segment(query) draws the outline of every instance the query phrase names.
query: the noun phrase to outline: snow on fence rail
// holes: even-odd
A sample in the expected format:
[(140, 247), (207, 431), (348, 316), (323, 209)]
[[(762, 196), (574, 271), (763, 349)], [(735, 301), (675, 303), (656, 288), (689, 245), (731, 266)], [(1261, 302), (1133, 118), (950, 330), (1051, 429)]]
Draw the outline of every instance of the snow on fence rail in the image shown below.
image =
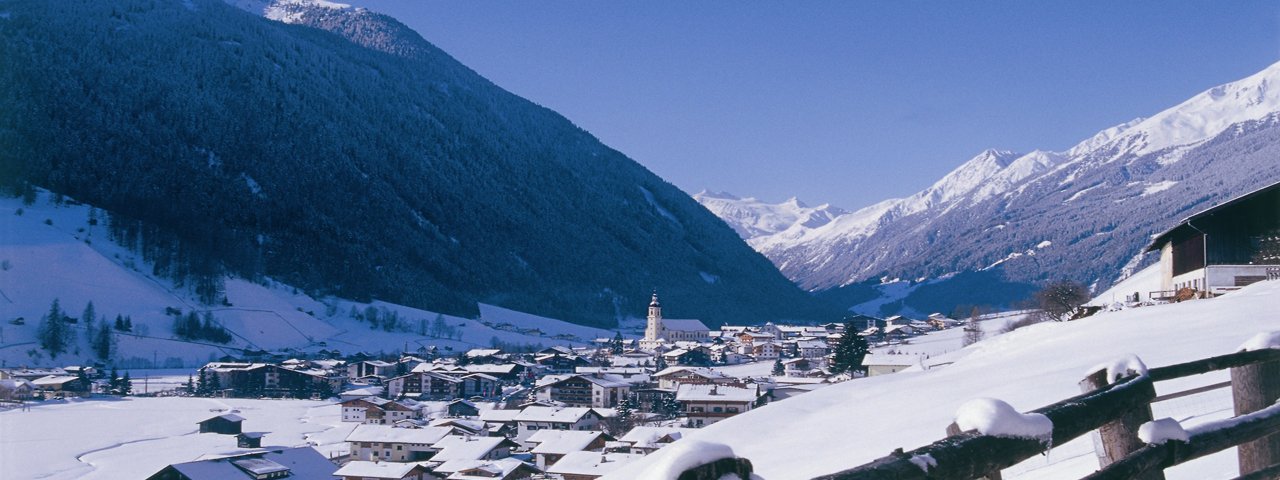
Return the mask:
[[(944, 479), (948, 480), (999, 479), (1001, 470), (1097, 429), (1102, 439), (1101, 470), (1088, 479), (1163, 479), (1163, 469), (1238, 445), (1242, 479), (1271, 478), (1280, 468), (1280, 352), (1280, 346), (1268, 345), (1229, 354), (1148, 370), (1133, 358), (1090, 372), (1080, 384), (1085, 393), (1029, 412), (1022, 417), (1042, 415), (1052, 422), (1051, 436), (984, 434), (974, 430), (963, 431), (954, 423), (948, 429), (948, 437), (907, 453), (899, 448), (889, 455), (859, 467), (818, 477), (813, 480)], [(1151, 403), (1156, 400), (1154, 382), (1181, 378), (1230, 368), (1236, 418), (1197, 427), (1188, 433), (1188, 441), (1172, 440), (1150, 446), (1137, 435), (1143, 425), (1152, 422)], [(750, 468), (746, 459), (737, 459)]]

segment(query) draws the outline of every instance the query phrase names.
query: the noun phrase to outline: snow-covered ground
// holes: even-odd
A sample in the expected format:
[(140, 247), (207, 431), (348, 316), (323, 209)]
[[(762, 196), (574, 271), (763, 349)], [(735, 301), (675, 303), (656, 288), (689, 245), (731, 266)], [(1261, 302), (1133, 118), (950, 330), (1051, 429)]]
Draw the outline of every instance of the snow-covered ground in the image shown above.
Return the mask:
[(169, 464), (197, 460), (203, 456), (238, 452), (235, 436), (198, 432), (197, 422), (232, 411), (245, 418), (244, 431), (267, 432), (262, 446), (301, 446), (310, 443), (325, 455), (348, 450), (344, 440), (356, 424), (340, 422), (340, 407), (330, 402), (291, 400), (264, 400), (167, 397), (82, 400), (36, 404), (27, 410), (15, 409), (0, 412), (0, 479), (104, 479), (145, 478)]
[[(191, 292), (174, 286), (173, 282), (151, 275), (152, 267), (136, 254), (113, 243), (108, 237), (106, 214), (87, 205), (70, 203), (54, 204), (49, 193), (43, 191), (33, 205), (23, 205), (21, 199), (0, 197), (0, 361), (4, 365), (67, 365), (94, 361), (82, 330), (74, 349), (54, 360), (36, 349), (35, 334), (41, 319), (55, 298), (68, 316), (79, 317), (90, 300), (99, 316), (129, 315), (135, 325), (134, 335), (117, 335), (119, 351), (113, 362), (167, 368), (191, 367), (225, 355), (238, 355), (242, 349), (317, 351), (326, 348), (349, 352), (399, 351), (406, 347), (435, 346), (447, 352), (490, 346), (493, 340), (520, 345), (580, 345), (599, 337), (613, 337), (613, 332), (483, 305), (481, 319), (461, 318), (383, 302), (368, 304), (333, 298), (315, 299), (287, 285), (274, 282), (263, 285), (239, 279), (226, 279), (226, 297), (231, 306), (202, 306)], [(172, 334), (172, 318), (165, 313), (166, 308), (212, 313), (236, 338), (224, 347), (177, 341)], [(408, 331), (390, 332), (371, 329), (370, 324), (350, 317), (351, 310), (362, 312), (369, 306), (396, 312)], [(439, 317), (460, 334), (451, 338), (438, 338), (420, 333)], [(527, 329), (537, 325), (539, 333), (493, 328), (505, 324)], [(10, 323), (21, 316), (26, 325)]]
[[(955, 363), (946, 367), (853, 380), (765, 406), (689, 434), (689, 439), (727, 444), (738, 455), (751, 460), (762, 479), (808, 478), (857, 466), (890, 453), (895, 448), (914, 449), (940, 439), (960, 406), (968, 400), (986, 397), (1000, 399), (1025, 412), (1078, 394), (1077, 382), (1093, 367), (1134, 353), (1149, 366), (1167, 365), (1232, 352), (1256, 333), (1280, 329), (1280, 282), (1262, 282), (1219, 298), (1106, 312), (1074, 322), (1037, 324), (987, 339), (953, 354)], [(1097, 469), (1090, 438), (1084, 437), (1006, 470), (1006, 478), (1063, 479), (1081, 477)], [(1222, 389), (1154, 404), (1155, 417), (1173, 417), (1189, 427), (1230, 416), (1229, 392)], [(1168, 470), (1168, 478), (1205, 480), (1237, 476), (1233, 449)], [(610, 475), (608, 479), (645, 478), (646, 469), (672, 461), (668, 457), (678, 450), (661, 450)], [(1223, 381), (1224, 372), (1157, 384), (1158, 395)]]

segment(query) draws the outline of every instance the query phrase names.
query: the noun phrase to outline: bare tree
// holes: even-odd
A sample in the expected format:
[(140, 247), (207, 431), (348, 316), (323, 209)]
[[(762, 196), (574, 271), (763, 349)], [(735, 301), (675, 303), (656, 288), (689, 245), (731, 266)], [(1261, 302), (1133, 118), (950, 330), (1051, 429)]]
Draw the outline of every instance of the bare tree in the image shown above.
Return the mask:
[(1060, 280), (1049, 284), (1035, 294), (1035, 300), (1040, 310), (1051, 319), (1057, 321), (1069, 320), (1080, 312), (1083, 306), (1090, 298), (1088, 289), (1080, 283), (1068, 280)]

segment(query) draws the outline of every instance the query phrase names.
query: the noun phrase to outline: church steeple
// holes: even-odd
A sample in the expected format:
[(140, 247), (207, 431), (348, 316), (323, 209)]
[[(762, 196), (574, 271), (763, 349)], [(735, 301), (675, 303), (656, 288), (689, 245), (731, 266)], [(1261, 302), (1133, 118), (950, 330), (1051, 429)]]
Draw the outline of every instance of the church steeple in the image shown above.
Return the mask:
[(653, 341), (663, 337), (661, 306), (655, 289), (651, 297), (651, 301), (649, 305), (645, 337), (646, 340)]

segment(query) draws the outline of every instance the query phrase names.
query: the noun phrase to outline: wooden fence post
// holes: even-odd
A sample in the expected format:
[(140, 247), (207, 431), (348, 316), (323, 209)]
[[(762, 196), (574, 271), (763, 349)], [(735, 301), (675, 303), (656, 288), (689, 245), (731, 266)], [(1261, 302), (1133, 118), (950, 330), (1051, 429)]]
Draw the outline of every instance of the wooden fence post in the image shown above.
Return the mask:
[[(1271, 361), (1230, 368), (1235, 415), (1238, 416), (1254, 412), (1274, 405), (1280, 397), (1280, 361)], [(1280, 432), (1257, 440), (1239, 445), (1238, 451), (1239, 471), (1241, 475), (1247, 475), (1280, 464)]]
[[(1000, 470), (994, 470), (975, 480), (1002, 480), (1002, 474)], [(962, 432), (957, 424), (953, 422), (947, 427), (946, 432), (948, 437), (961, 434)]]
[[(1153, 420), (1150, 405), (1148, 403), (1131, 410), (1118, 418), (1105, 424), (1098, 429), (1102, 444), (1103, 451), (1099, 454), (1100, 467), (1105, 467), (1121, 459), (1146, 445), (1137, 436), (1140, 425)], [(1109, 385), (1106, 369), (1091, 374), (1079, 383), (1082, 392), (1086, 393)], [(1163, 471), (1154, 471), (1137, 478), (1134, 480), (1164, 480)], [(1155, 398), (1154, 383), (1147, 383), (1137, 388), (1149, 389), (1150, 397)]]

